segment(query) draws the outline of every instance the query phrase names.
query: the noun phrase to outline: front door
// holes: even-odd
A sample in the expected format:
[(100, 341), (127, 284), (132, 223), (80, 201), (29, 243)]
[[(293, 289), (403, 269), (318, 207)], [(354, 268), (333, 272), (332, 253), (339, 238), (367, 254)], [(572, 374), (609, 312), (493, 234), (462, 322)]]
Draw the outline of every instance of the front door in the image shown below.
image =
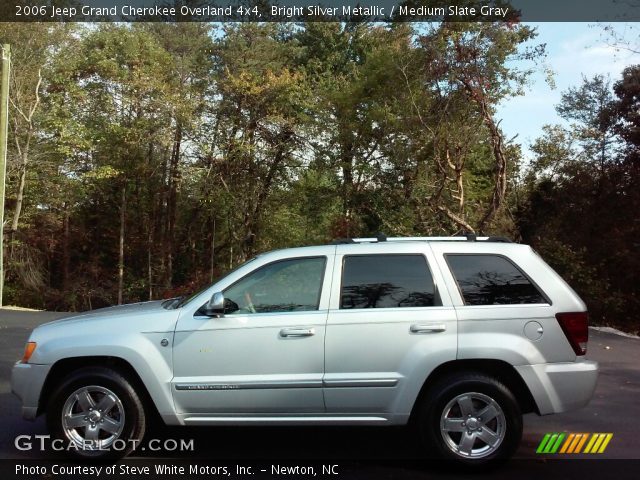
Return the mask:
[(322, 381), (324, 365), (324, 342), (329, 290), (330, 274), (324, 274), (333, 268), (333, 255), (278, 260), (261, 265), (224, 290), (228, 310), (222, 318), (209, 318), (198, 312), (190, 318), (180, 318), (174, 337), (174, 366), (173, 393), (178, 412), (185, 414), (288, 414), (324, 412)]

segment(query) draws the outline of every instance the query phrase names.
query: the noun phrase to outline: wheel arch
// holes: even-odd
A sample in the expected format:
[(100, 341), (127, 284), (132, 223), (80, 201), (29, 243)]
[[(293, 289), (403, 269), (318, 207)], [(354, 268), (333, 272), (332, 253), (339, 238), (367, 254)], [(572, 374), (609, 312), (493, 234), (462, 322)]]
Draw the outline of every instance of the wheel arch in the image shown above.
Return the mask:
[(454, 373), (478, 373), (488, 375), (505, 384), (514, 395), (523, 414), (534, 412), (539, 414), (538, 407), (530, 391), (525, 382), (520, 375), (512, 365), (504, 361), (495, 359), (465, 359), (461, 360), (453, 360), (442, 364), (432, 371), (424, 382), (414, 403), (409, 420), (410, 422), (414, 420), (417, 414), (421, 401), (427, 393), (430, 387), (436, 384), (441, 378)]
[(121, 374), (131, 383), (143, 404), (148, 415), (155, 420), (163, 421), (158, 408), (141, 378), (138, 373), (128, 361), (119, 357), (109, 356), (81, 356), (79, 357), (70, 357), (59, 360), (53, 365), (48, 374), (43, 385), (39, 398), (37, 415), (43, 414), (46, 409), (47, 404), (56, 388), (65, 377), (81, 368), (90, 367), (102, 367), (111, 369)]

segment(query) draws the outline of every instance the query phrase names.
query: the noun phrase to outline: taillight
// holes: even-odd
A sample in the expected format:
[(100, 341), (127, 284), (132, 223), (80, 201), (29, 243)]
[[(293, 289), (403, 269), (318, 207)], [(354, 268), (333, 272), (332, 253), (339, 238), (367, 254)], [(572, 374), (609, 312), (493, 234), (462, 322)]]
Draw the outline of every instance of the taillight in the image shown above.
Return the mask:
[(556, 317), (563, 331), (574, 351), (576, 355), (586, 355), (588, 336), (588, 316), (587, 312), (570, 312), (568, 313), (557, 313)]

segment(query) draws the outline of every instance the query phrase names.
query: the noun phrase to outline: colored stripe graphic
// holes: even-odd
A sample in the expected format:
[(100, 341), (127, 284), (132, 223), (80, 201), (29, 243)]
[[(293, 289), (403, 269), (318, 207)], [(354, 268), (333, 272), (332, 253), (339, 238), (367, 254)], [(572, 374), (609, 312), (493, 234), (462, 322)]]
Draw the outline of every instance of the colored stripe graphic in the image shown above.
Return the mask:
[(551, 447), (550, 453), (556, 453), (562, 441), (565, 437), (565, 435), (566, 434), (563, 433), (559, 434), (557, 439), (555, 443), (552, 448)]
[(594, 434), (589, 441), (585, 449), (585, 453), (590, 453), (592, 447), (597, 439), (598, 435), (599, 434)]
[(571, 433), (567, 438), (561, 449), (559, 453), (564, 453), (568, 450), (567, 449), (573, 440), (576, 435), (577, 434)]
[(551, 453), (551, 450), (558, 436), (558, 434), (557, 433), (553, 433), (547, 444), (544, 450), (543, 449), (543, 453)]
[[(569, 434), (553, 432), (545, 434), (542, 440), (536, 449), (536, 453), (549, 454), (553, 454), (557, 453), (564, 454), (570, 454), (589, 453), (594, 454), (599, 453), (603, 453), (613, 437), (613, 433), (569, 433)], [(586, 448), (583, 449), (586, 442)]]
[(611, 439), (613, 435), (612, 433), (596, 433), (598, 434), (593, 434), (593, 436), (584, 452), (585, 453), (593, 453), (591, 454), (599, 453), (603, 453)]
[(581, 450), (586, 441), (589, 436), (589, 434), (588, 433), (585, 433), (581, 434), (582, 438), (581, 439), (576, 447), (576, 451), (573, 453), (580, 453)]
[(612, 433), (607, 433), (605, 439), (602, 444), (598, 452), (599, 453), (603, 453), (611, 439), (612, 439), (613, 435)]
[(566, 453), (570, 454), (575, 453), (579, 453), (581, 449), (589, 435), (590, 434), (584, 433), (576, 433), (574, 438)]
[[(604, 440), (605, 434), (598, 434), (598, 437), (595, 443), (592, 448), (591, 453), (596, 453), (598, 450), (603, 440)], [(585, 452), (588, 453), (590, 452)]]
[(536, 451), (536, 453), (542, 453), (548, 441), (551, 436), (551, 434), (547, 433), (543, 438)]

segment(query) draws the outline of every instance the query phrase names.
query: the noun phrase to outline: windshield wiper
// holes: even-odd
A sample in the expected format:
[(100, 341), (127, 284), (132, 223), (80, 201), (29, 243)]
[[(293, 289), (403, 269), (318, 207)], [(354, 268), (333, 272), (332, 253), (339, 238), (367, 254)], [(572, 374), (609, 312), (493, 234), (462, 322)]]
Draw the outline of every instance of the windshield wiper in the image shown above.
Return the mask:
[(184, 296), (181, 296), (165, 300), (162, 304), (161, 303), (162, 307), (168, 310), (171, 309), (175, 309), (180, 307), (186, 298), (185, 294)]

